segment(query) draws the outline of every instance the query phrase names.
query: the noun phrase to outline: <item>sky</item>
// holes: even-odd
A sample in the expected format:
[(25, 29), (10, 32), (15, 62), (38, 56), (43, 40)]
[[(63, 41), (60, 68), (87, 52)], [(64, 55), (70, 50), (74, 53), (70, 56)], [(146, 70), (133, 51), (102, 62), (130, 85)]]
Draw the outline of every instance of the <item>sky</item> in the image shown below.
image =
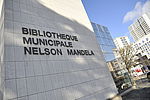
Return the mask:
[(104, 26), (108, 27), (109, 30), (112, 36), (112, 38), (114, 38), (122, 36), (128, 36), (131, 42), (133, 41), (133, 40), (129, 32), (128, 27), (130, 25), (134, 22), (134, 20), (140, 16), (144, 13), (148, 11), (150, 12), (150, 0), (82, 0), (84, 6), (90, 20), (91, 21)]

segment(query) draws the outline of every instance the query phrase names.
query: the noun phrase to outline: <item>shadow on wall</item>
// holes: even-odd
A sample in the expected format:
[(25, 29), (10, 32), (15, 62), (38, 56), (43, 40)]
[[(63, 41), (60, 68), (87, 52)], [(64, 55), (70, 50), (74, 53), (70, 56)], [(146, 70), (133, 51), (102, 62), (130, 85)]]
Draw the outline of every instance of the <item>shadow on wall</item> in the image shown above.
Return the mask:
[(3, 3), (4, 0), (0, 0), (0, 100), (3, 100), (3, 96), (4, 84), (4, 74), (3, 61), (4, 47), (4, 41), (3, 37), (4, 33), (3, 35), (4, 31), (4, 13), (3, 6), (4, 8)]
[[(55, 32), (68, 34), (77, 35), (79, 39), (78, 43), (74, 43), (75, 49), (86, 49), (93, 50), (95, 54), (94, 56), (54, 56), (50, 57), (44, 56), (38, 59), (38, 56), (26, 56), (22, 59), (14, 59), (21, 62), (24, 61), (28, 63), (32, 61), (33, 64), (41, 62), (41, 66), (45, 61), (51, 69), (51, 65), (55, 69), (63, 69), (61, 70), (56, 70), (50, 73), (45, 73), (43, 70), (45, 70), (47, 65), (43, 67), (38, 66), (42, 69), (42, 75), (39, 75), (35, 72), (38, 68), (34, 64), (34, 75), (28, 77), (51, 77), (50, 79), (53, 86), (49, 90), (46, 84), (46, 80), (43, 79), (43, 83), (45, 86), (45, 90), (40, 90), (30, 94), (28, 91), (28, 97), (29, 96), (38, 95), (43, 93), (47, 93), (47, 100), (49, 100), (49, 97), (53, 98), (53, 100), (98, 100), (102, 98), (109, 98), (115, 95), (117, 92), (114, 84), (105, 62), (101, 52), (99, 49), (98, 44), (96, 40), (95, 35), (91, 30), (92, 30), (90, 23), (86, 23), (88, 19), (84, 19), (85, 16), (84, 13), (78, 14), (81, 13), (75, 10), (81, 10), (77, 7), (75, 8), (68, 5), (68, 10), (63, 3), (59, 3), (61, 7), (55, 7), (56, 4), (51, 3), (46, 0), (30, 0), (29, 2), (25, 2), (27, 6), (20, 5), (20, 8), (15, 8), (16, 12), (13, 12), (13, 18), (14, 22), (13, 25), (13, 29), (7, 27), (8, 35), (7, 40), (6, 46), (13, 45), (16, 47), (21, 47), (25, 45), (22, 42), (21, 27), (26, 27), (39, 29), (51, 30)], [(25, 94), (20, 97), (26, 97), (27, 94)], [(17, 2), (22, 2), (25, 0), (21, 0)], [(59, 12), (54, 12), (53, 8), (54, 9)], [(40, 87), (35, 85), (36, 89)], [(21, 10), (21, 14), (17, 14)], [(29, 78), (27, 77), (19, 77), (22, 78)], [(53, 81), (54, 77), (57, 79)], [(83, 22), (79, 22), (83, 19)], [(9, 32), (13, 30), (13, 33)], [(11, 39), (13, 35), (14, 39)], [(18, 56), (15, 53), (14, 56)], [(56, 61), (58, 65), (56, 67)], [(72, 19), (76, 18), (77, 20)], [(51, 64), (54, 63), (54, 66)], [(70, 0), (70, 2), (72, 1), (74, 0)], [(87, 27), (83, 25), (89, 26)], [(26, 87), (28, 87), (28, 83), (27, 85)], [(60, 8), (63, 7), (65, 8)], [(18, 93), (13, 93), (16, 94)]]

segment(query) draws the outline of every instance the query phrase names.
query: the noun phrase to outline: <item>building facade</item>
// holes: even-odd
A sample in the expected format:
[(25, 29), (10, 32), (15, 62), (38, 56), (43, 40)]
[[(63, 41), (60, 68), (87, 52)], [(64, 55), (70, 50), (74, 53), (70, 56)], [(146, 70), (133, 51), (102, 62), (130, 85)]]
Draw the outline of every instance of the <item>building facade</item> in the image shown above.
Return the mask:
[(94, 100), (104, 99), (110, 98), (116, 95), (117, 91), (111, 75), (103, 58), (102, 53), (99, 49), (92, 27), (82, 4), (81, 0), (0, 0), (0, 66), (1, 70), (0, 77), (0, 100)]
[(121, 70), (125, 68), (126, 68), (124, 61), (123, 61), (119, 52), (119, 50), (129, 45), (131, 45), (129, 38), (126, 36), (121, 36), (123, 37), (118, 37), (114, 39), (114, 44), (115, 42), (116, 47), (117, 48), (113, 49), (113, 52), (115, 56), (116, 62), (117, 60), (119, 67), (120, 65)]
[(4, 49), (4, 45), (3, 41), (4, 41), (3, 35), (4, 29), (4, 13), (3, 0), (1, 0), (0, 3), (0, 100), (3, 100), (3, 96), (4, 86), (4, 68), (3, 63)]
[(123, 37), (118, 37), (114, 39), (114, 44), (115, 42), (116, 47), (117, 48), (113, 49), (113, 52), (115, 56), (115, 58), (117, 61), (120, 67), (121, 66), (123, 68), (125, 68), (124, 62), (122, 61), (121, 56), (119, 52), (120, 49), (126, 47), (124, 46), (128, 46), (130, 43), (129, 38), (126, 36), (121, 36)]
[(136, 20), (133, 24), (128, 27), (130, 28), (128, 28), (130, 33), (135, 41), (139, 40), (139, 39), (148, 34), (150, 34), (150, 13), (146, 13), (144, 14)]
[(150, 60), (149, 62), (150, 56), (150, 43), (149, 45), (150, 41), (150, 14), (149, 12), (144, 14), (136, 20), (133, 24), (129, 26), (129, 29), (130, 33), (135, 41), (133, 44), (133, 48), (135, 48), (135, 52), (137, 52), (138, 60), (141, 64), (145, 66), (149, 66), (150, 64)]
[(130, 41), (128, 37), (126, 36), (121, 36), (123, 37), (118, 37), (114, 39), (114, 43), (115, 43), (117, 49), (123, 48), (124, 47), (130, 44)]
[(99, 46), (103, 53), (104, 57), (106, 61), (107, 62), (115, 59), (112, 49), (115, 48), (116, 48), (113, 42), (113, 40), (109, 31), (107, 27), (97, 24), (93, 22), (91, 22), (93, 29), (96, 35), (96, 37), (98, 41)]
[(120, 65), (122, 64), (118, 63), (118, 59), (115, 59), (107, 63), (109, 67), (109, 69), (111, 72), (114, 79), (114, 81), (116, 85), (116, 86), (118, 89), (118, 90), (120, 93), (126, 90), (126, 88), (131, 87), (131, 81), (127, 72), (127, 70), (126, 70), (121, 66)]
[(139, 58), (139, 62), (140, 62), (145, 66), (146, 66), (150, 65), (150, 34), (149, 34), (147, 35), (146, 35), (139, 39), (138, 41), (134, 42), (133, 47), (137, 53), (137, 55)]
[[(110, 32), (109, 32), (107, 27), (91, 22), (93, 29), (96, 35), (97, 40), (100, 48), (100, 51), (101, 49), (104, 56), (106, 63), (107, 61), (107, 65), (109, 69), (109, 71), (110, 71), (116, 86), (119, 92), (121, 92), (125, 89), (124, 88), (120, 88), (125, 84), (129, 86), (131, 86), (129, 78), (124, 71), (124, 67), (122, 65), (125, 63), (121, 62), (120, 63), (120, 58), (115, 58), (114, 54), (113, 53), (113, 52), (116, 47), (110, 34)], [(118, 62), (119, 60), (119, 64)]]

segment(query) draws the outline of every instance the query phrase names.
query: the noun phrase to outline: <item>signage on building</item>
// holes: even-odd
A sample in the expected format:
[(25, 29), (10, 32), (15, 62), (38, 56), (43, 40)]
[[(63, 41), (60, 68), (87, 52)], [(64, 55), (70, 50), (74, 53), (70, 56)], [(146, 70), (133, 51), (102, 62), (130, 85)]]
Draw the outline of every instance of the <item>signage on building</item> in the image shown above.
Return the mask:
[[(73, 45), (73, 43), (77, 43), (79, 41), (77, 36), (73, 35), (70, 35), (53, 32), (47, 31), (42, 31), (37, 29), (33, 29), (24, 27), (22, 27), (22, 34), (26, 35), (23, 38), (22, 36), (23, 41), (23, 45), (24, 44), (29, 46), (24, 46), (24, 54), (27, 55), (63, 55), (64, 53), (62, 49), (63, 48), (67, 48), (65, 52), (68, 54), (66, 55), (75, 55), (90, 56), (94, 55), (94, 52), (92, 50), (80, 49), (75, 49)], [(50, 47), (52, 48), (49, 48)]]

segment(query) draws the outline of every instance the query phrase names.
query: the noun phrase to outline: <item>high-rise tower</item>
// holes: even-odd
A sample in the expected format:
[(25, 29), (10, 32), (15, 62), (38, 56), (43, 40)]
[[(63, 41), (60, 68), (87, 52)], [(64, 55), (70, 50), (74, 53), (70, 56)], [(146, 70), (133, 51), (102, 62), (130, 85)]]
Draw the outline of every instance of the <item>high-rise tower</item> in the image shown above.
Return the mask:
[(128, 29), (129, 29), (130, 33), (135, 41), (139, 40), (139, 39), (148, 34), (150, 34), (150, 13), (146, 13), (144, 14), (140, 17), (131, 25), (130, 25)]

